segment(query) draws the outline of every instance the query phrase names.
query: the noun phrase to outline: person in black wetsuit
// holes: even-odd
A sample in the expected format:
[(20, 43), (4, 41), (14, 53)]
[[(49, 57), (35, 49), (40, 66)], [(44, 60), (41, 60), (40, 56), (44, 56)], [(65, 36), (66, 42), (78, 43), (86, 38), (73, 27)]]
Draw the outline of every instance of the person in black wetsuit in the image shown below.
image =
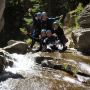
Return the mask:
[(60, 26), (58, 22), (54, 22), (53, 24), (53, 28), (54, 32), (55, 33), (62, 44), (64, 48), (63, 49), (64, 52), (67, 48), (66, 44), (68, 41), (68, 40), (65, 35), (63, 30)]
[(53, 32), (54, 32), (52, 28), (53, 23), (54, 21), (59, 19), (63, 17), (61, 16), (54, 18), (50, 18), (48, 17), (46, 12), (42, 12), (42, 29), (51, 30), (53, 34)]
[(39, 12), (35, 14), (32, 12), (32, 9), (30, 9), (28, 10), (32, 17), (33, 21), (33, 27), (35, 31), (36, 36), (38, 36), (39, 33), (40, 35), (41, 29), (41, 24), (42, 14), (43, 13)]
[(33, 21), (33, 26), (34, 28), (32, 32), (30, 37), (32, 38), (32, 43), (30, 48), (34, 48), (33, 47), (35, 43), (39, 38), (39, 37), (41, 30), (41, 19), (42, 15), (41, 12), (36, 13), (36, 15), (34, 15), (31, 9), (29, 11), (32, 17)]
[(41, 12), (37, 12), (39, 13), (36, 13), (36, 17), (33, 17), (33, 21), (34, 33), (32, 34), (36, 35), (34, 36), (38, 38), (41, 32), (42, 27), (41, 29), (41, 22), (42, 24), (41, 19), (42, 15)]
[(63, 49), (63, 45), (60, 43), (60, 39), (59, 41), (58, 38), (52, 34), (51, 30), (47, 30), (46, 35), (47, 33), (47, 38), (44, 40), (46, 45), (46, 49), (48, 52), (57, 50), (60, 51)]

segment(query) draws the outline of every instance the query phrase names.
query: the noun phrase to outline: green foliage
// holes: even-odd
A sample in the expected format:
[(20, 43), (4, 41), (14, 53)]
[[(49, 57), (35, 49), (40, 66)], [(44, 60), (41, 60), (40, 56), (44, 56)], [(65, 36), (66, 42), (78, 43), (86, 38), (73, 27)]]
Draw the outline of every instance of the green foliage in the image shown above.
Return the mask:
[(24, 22), (25, 21), (27, 25), (31, 25), (33, 21), (31, 18), (24, 18)]
[(63, 69), (68, 72), (72, 72), (73, 74), (74, 77), (77, 73), (78, 71), (78, 69), (77, 65), (72, 65), (68, 63), (64, 63), (63, 65)]
[(24, 41), (29, 45), (31, 45), (32, 41), (33, 40), (29, 38)]
[(78, 15), (82, 12), (83, 8), (81, 3), (80, 2), (75, 11), (77, 14)]
[(77, 23), (78, 17), (82, 11), (83, 9), (82, 4), (80, 2), (79, 5), (77, 7), (75, 11), (76, 13), (76, 19), (75, 17), (76, 23), (76, 28), (80, 27), (79, 26), (78, 21)]
[(81, 3), (79, 3), (75, 10), (73, 10), (69, 12), (70, 16), (71, 17), (75, 18), (75, 25), (74, 26), (70, 26), (73, 27), (75, 29), (79, 28), (79, 25), (77, 21), (79, 16), (83, 9), (83, 7)]
[(20, 28), (20, 30), (23, 34), (26, 33), (26, 32), (25, 28)]
[(31, 8), (32, 8), (33, 12), (37, 12), (42, 9), (40, 9), (42, 5), (41, 2), (42, 4), (42, 0), (6, 0), (5, 16), (5, 33), (9, 35), (6, 36), (8, 36), (8, 40), (7, 41), (10, 39), (20, 39), (20, 38), (22, 34), (22, 32), (26, 30), (25, 27), (25, 26), (30, 25), (32, 24), (32, 20), (29, 14), (28, 9)]

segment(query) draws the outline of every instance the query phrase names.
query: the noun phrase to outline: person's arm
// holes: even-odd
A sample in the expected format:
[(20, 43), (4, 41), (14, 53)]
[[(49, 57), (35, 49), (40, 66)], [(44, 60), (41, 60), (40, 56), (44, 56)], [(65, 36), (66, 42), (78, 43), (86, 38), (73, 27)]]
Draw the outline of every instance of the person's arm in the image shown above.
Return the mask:
[(63, 17), (63, 15), (61, 15), (57, 17), (54, 18), (57, 20), (59, 19), (60, 21)]
[(53, 23), (55, 20), (59, 20), (60, 21), (63, 17), (63, 15), (53, 18), (49, 18)]
[(60, 26), (60, 31), (59, 29), (60, 33), (61, 36), (60, 37), (63, 41), (68, 42), (68, 40), (65, 35), (63, 30)]

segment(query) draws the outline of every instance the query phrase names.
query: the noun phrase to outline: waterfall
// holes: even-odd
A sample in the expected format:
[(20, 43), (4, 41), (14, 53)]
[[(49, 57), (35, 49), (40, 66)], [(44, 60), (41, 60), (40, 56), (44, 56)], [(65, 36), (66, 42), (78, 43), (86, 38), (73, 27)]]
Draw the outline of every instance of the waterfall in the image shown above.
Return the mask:
[(13, 53), (15, 54), (10, 54), (10, 57), (15, 59), (13, 61), (14, 63), (13, 67), (8, 67), (7, 66), (6, 71), (9, 71), (13, 73), (23, 72), (27, 72), (25, 71), (30, 72), (31, 72), (32, 74), (34, 66), (36, 66), (35, 63), (36, 65), (35, 61), (35, 57), (39, 55), (37, 54), (35, 54), (29, 53), (25, 55), (19, 54)]

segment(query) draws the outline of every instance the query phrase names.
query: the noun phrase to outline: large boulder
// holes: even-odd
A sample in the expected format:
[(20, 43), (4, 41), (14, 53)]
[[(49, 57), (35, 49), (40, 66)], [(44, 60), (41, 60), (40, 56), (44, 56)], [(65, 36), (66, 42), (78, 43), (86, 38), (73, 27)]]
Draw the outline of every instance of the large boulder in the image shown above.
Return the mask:
[(4, 21), (3, 14), (5, 6), (5, 0), (0, 0), (0, 33), (1, 31), (2, 30), (4, 25)]
[(88, 5), (87, 5), (80, 15), (78, 20), (78, 24), (79, 23), (81, 27), (86, 28), (90, 28), (90, 4)]
[(20, 41), (10, 40), (6, 43), (9, 45), (16, 44), (14, 43), (22, 42)]
[(87, 53), (89, 53), (90, 51), (90, 28), (86, 28), (88, 29), (80, 29), (76, 31), (75, 30), (72, 34), (72, 38), (75, 45), (75, 49), (76, 48), (80, 51)]
[[(8, 43), (9, 45), (3, 48), (5, 50), (10, 53), (14, 53), (23, 54), (27, 53), (28, 46), (25, 42), (19, 41), (9, 41)], [(15, 42), (15, 43), (14, 44), (14, 42)]]

